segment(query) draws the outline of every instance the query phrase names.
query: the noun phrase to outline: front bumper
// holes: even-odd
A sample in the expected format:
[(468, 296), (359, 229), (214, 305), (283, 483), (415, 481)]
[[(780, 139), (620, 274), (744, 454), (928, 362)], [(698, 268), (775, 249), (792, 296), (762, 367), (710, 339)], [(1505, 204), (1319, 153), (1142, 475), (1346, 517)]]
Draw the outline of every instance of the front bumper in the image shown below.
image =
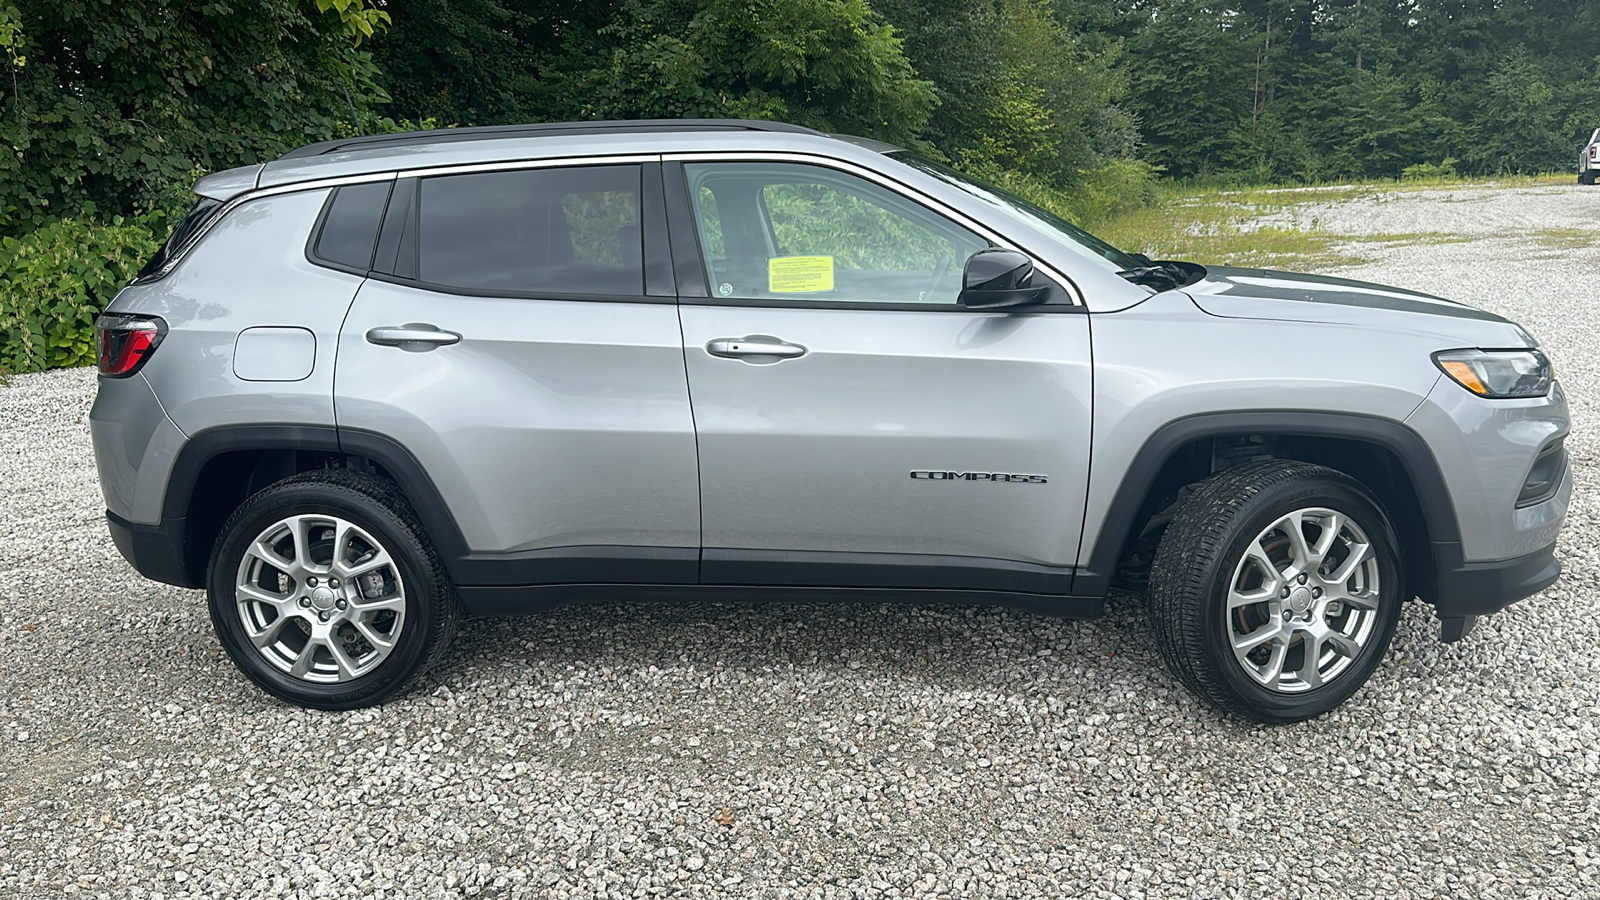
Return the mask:
[(120, 553), (140, 574), (153, 580), (185, 588), (197, 588), (203, 586), (190, 577), (184, 566), (184, 543), (186, 536), (186, 519), (182, 517), (167, 518), (157, 525), (132, 523), (107, 510), (106, 515), (111, 536)]
[(1557, 581), (1562, 571), (1561, 563), (1554, 558), (1555, 543), (1529, 554), (1505, 560), (1489, 562), (1467, 562), (1462, 559), (1459, 543), (1436, 543), (1433, 547), (1437, 583), (1434, 601), (1435, 611), (1441, 622), (1441, 640), (1447, 642), (1459, 640), (1472, 630), (1478, 617), (1491, 614), (1549, 587)]

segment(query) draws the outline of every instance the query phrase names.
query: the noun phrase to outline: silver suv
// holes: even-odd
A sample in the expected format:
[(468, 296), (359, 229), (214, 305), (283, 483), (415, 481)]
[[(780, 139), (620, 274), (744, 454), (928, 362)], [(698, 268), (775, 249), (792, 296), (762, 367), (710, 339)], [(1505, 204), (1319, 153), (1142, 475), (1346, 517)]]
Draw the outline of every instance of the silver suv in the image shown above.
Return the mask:
[(1152, 260), (1118, 251), (1044, 210), (893, 146), (765, 122), (659, 121), (496, 127), (361, 138), (307, 146), (275, 161), (202, 178), (194, 211), (97, 324), (101, 379), (91, 424), (111, 532), (121, 553), (148, 578), (208, 592), (212, 621), (229, 655), (266, 692), (324, 710), (367, 706), (397, 695), (444, 653), (459, 616), (530, 613), (585, 597), (844, 595), (1003, 604), (1078, 618), (1098, 615), (1114, 582), (1145, 591), (1156, 641), (1177, 678), (1219, 708), (1271, 723), (1317, 716), (1352, 696), (1381, 661), (1406, 599), (1432, 603), (1446, 640), (1558, 578), (1553, 548), (1569, 502), (1566, 401), (1533, 337), (1500, 317), (1420, 293), (1333, 278)]

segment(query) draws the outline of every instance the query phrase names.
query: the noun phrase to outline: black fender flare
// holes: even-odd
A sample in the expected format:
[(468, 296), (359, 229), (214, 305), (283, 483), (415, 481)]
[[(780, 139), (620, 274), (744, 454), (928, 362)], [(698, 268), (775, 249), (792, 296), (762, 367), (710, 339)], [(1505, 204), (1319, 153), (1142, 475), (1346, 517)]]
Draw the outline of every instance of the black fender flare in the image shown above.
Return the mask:
[(1176, 420), (1158, 429), (1145, 442), (1127, 469), (1108, 509), (1086, 567), (1078, 569), (1073, 592), (1082, 595), (1103, 596), (1109, 589), (1112, 576), (1128, 541), (1141, 505), (1167, 460), (1183, 445), (1200, 439), (1258, 434), (1303, 437), (1325, 437), (1369, 443), (1388, 451), (1401, 463), (1416, 492), (1428, 538), (1435, 545), (1443, 543), (1460, 545), (1457, 515), (1439, 464), (1423, 438), (1399, 421), (1358, 414), (1292, 410), (1205, 413)]
[[(418, 515), (447, 568), (469, 554), (464, 536), (436, 487), (414, 456), (401, 444), (376, 433), (318, 425), (251, 425), (221, 425), (193, 434), (178, 453), (168, 479), (163, 501), (163, 521), (179, 522), (188, 514), (196, 485), (207, 464), (224, 454), (242, 451), (306, 451), (363, 457), (377, 464), (394, 479)], [(186, 557), (193, 548), (184, 548)]]

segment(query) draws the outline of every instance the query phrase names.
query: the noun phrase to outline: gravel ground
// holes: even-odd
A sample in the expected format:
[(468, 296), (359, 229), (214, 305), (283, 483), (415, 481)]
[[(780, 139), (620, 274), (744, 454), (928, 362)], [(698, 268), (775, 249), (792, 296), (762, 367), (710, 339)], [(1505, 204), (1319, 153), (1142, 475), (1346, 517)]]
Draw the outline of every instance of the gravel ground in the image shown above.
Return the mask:
[[(1600, 390), (1593, 305), (1600, 262), (1600, 191), (1572, 187), (1414, 192), (1329, 207), (1319, 220), (1347, 233), (1448, 231), (1474, 240), (1396, 248), (1350, 274), (1441, 293), (1520, 318), (1549, 346), (1575, 406), (1577, 495), (1561, 551), (1568, 573), (1558, 586), (1488, 621), (1460, 645), (1440, 646), (1426, 607), (1407, 608), (1389, 658), (1355, 700), (1314, 723), (1264, 730), (1219, 717), (1184, 693), (1160, 666), (1135, 598), (1115, 596), (1107, 618), (1064, 622), (989, 608), (861, 605), (597, 604), (532, 618), (467, 622), (451, 659), (420, 691), (378, 710), (327, 715), (272, 702), (236, 673), (216, 643), (200, 595), (141, 580), (118, 557), (103, 528), (86, 422), (94, 378), (84, 369), (18, 378), (0, 396), (0, 897), (289, 897), (1543, 897), (1600, 896), (1600, 687), (1595, 406)], [(1587, 247), (1537, 234), (1555, 226), (1589, 228)]]

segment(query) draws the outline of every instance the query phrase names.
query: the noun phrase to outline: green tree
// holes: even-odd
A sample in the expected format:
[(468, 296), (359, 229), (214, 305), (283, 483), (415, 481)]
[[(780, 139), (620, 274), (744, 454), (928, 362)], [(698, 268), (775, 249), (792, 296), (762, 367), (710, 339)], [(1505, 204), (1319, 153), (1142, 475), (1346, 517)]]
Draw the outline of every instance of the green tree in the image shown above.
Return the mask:
[(993, 177), (1000, 171), (1021, 172), (1060, 187), (1075, 184), (1105, 160), (1132, 156), (1138, 145), (1137, 123), (1117, 102), (1126, 86), (1118, 65), (1120, 44), (1113, 38), (1089, 42), (1061, 20), (1047, 0), (878, 0), (875, 5), (905, 38), (906, 54), (919, 73), (930, 79), (939, 102), (920, 137), (966, 168)]
[(593, 35), (573, 35), (543, 68), (538, 104), (552, 118), (738, 117), (772, 119), (900, 141), (913, 139), (926, 121), (934, 100), (930, 83), (918, 78), (902, 52), (900, 37), (862, 0), (623, 0), (611, 20)]
[(357, 107), (381, 97), (365, 54), (354, 42), (382, 27), (384, 17), (362, 0), (262, 0), (241, 4), (171, 0), (15, 0), (4, 19), (8, 71), (0, 86), (0, 234), (18, 234), (60, 215), (130, 213), (167, 205), (180, 198), (197, 170), (209, 171), (270, 158), (308, 141), (332, 136), (338, 122), (350, 119), (346, 88)]

